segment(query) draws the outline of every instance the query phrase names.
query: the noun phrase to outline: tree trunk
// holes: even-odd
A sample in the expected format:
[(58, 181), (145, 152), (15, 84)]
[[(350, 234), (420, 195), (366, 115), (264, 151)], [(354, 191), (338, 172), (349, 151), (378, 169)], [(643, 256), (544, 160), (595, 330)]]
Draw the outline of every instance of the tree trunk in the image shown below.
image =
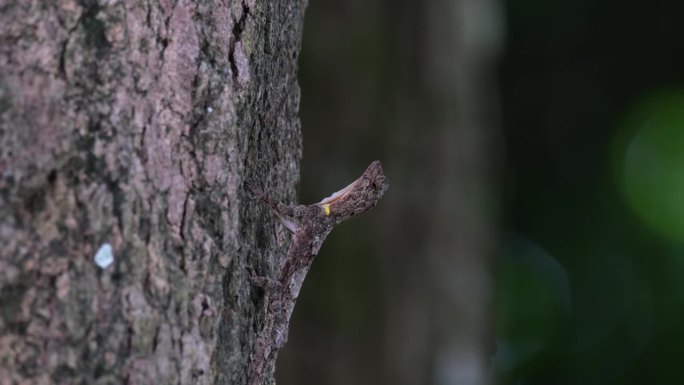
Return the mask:
[[(386, 223), (401, 224), (391, 228), (384, 244), (386, 272), (389, 276), (387, 288), (389, 303), (386, 352), (386, 364), (389, 382), (400, 385), (441, 384), (485, 385), (492, 382), (490, 363), (493, 352), (491, 329), (491, 306), (493, 294), (490, 260), (496, 248), (495, 223), (497, 206), (493, 179), (496, 156), (498, 97), (494, 82), (496, 61), (501, 39), (499, 2), (495, 0), (460, 0), (446, 3), (438, 0), (428, 0), (402, 14), (408, 20), (420, 17), (421, 22), (413, 23), (414, 54), (422, 60), (414, 67), (401, 69), (417, 78), (416, 82), (406, 82), (400, 99), (413, 107), (414, 114), (398, 113), (396, 124), (396, 142), (410, 154), (399, 153), (395, 147), (390, 163), (403, 174), (394, 178), (405, 183), (399, 187), (405, 194), (389, 197)], [(392, 241), (407, 232), (414, 241), (408, 246)], [(419, 138), (413, 132), (417, 126), (421, 129)], [(406, 106), (399, 111), (410, 111)]]
[(243, 190), (246, 184), (256, 185), (273, 197), (292, 199), (298, 179), (301, 148), (296, 71), (305, 1), (277, 2), (204, 2), (59, 1), (0, 1), (0, 297), (0, 384), (57, 383), (129, 384), (164, 383), (211, 384), (245, 384), (250, 355), (263, 318), (263, 292), (251, 285), (247, 266), (266, 276), (273, 272), (285, 238), (276, 238), (272, 218)]

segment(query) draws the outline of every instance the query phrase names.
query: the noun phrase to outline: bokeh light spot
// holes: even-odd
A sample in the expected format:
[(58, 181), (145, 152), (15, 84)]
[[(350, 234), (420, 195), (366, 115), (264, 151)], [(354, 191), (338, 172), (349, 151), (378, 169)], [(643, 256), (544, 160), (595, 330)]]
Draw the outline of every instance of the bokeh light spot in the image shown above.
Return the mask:
[(497, 303), (496, 307), (497, 319), (497, 352), (493, 359), (494, 368), (500, 372), (507, 372), (523, 366), (541, 355), (544, 350), (549, 348), (564, 330), (571, 305), (570, 286), (566, 270), (553, 257), (531, 240), (519, 235), (508, 235), (503, 241), (500, 255), (497, 261)]
[(652, 96), (641, 103), (629, 117), (621, 134), (626, 139), (619, 153), (622, 154), (622, 184), (627, 200), (640, 219), (658, 233), (680, 241), (684, 241), (684, 93), (674, 94)]

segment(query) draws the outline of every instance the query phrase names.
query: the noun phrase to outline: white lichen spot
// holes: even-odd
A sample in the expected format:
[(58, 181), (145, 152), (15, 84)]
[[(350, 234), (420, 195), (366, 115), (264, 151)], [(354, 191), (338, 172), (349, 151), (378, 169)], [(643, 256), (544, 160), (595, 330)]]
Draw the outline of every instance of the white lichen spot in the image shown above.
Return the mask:
[(207, 107), (206, 111), (208, 112), (206, 113), (211, 113), (213, 112), (213, 108), (211, 107)]
[(114, 258), (111, 245), (105, 242), (97, 251), (94, 257), (95, 262), (100, 268), (105, 269), (110, 266), (114, 262)]

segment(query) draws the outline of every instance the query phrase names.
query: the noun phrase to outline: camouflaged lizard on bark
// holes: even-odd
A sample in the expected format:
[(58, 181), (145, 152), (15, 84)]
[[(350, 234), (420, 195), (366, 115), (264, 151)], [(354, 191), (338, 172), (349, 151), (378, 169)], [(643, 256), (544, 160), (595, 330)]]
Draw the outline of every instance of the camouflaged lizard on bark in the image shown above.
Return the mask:
[(284, 263), (277, 280), (254, 277), (255, 283), (267, 289), (268, 303), (264, 323), (252, 354), (248, 375), (250, 385), (261, 385), (267, 376), (264, 372), (267, 362), (275, 357), (276, 352), (286, 343), (289, 323), (297, 298), (305, 277), (324, 240), (336, 225), (345, 220), (363, 213), (374, 207), (388, 188), (388, 183), (379, 161), (373, 161), (359, 179), (318, 203), (310, 205), (287, 205), (272, 199), (257, 191), (252, 193), (272, 209), (287, 228), (294, 234)]

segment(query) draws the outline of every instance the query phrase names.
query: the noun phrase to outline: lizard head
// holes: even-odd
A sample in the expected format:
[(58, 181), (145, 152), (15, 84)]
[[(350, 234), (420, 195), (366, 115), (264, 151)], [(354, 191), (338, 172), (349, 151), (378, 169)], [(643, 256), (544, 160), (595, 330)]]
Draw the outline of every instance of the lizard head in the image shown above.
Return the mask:
[(362, 213), (373, 208), (384, 194), (388, 187), (388, 182), (380, 162), (375, 160), (368, 167), (364, 173), (356, 180), (344, 188), (338, 191), (316, 204), (321, 208), (324, 215), (332, 217), (338, 223), (344, 220)]

